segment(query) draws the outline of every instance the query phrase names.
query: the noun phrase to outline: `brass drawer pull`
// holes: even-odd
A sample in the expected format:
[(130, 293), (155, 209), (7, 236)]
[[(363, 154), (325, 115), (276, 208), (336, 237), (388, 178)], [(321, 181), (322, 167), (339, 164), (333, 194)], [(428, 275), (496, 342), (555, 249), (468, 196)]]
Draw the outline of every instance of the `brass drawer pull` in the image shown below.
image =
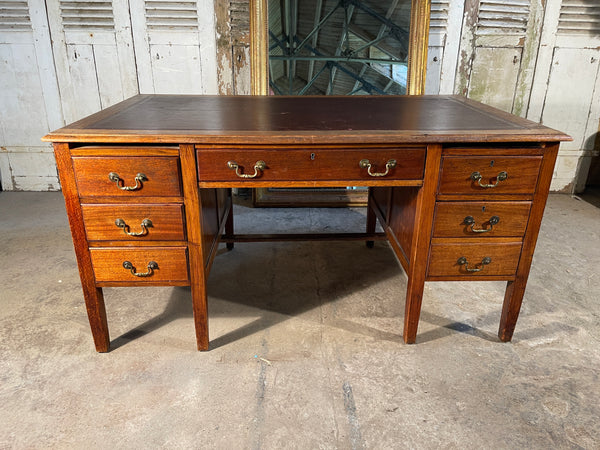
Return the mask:
[(142, 188), (143, 186), (142, 182), (147, 181), (146, 175), (142, 173), (138, 173), (135, 178), (135, 186), (121, 186), (121, 181), (123, 181), (116, 172), (110, 172), (108, 176), (109, 180), (115, 182), (118, 188), (125, 191), (134, 191)]
[(158, 265), (155, 261), (150, 261), (147, 265), (147, 272), (140, 273), (136, 272), (136, 270), (132, 263), (128, 261), (124, 261), (123, 263), (123, 267), (128, 270), (130, 270), (133, 275), (137, 277), (147, 277), (152, 276), (154, 270), (158, 269)]
[(464, 219), (463, 223), (470, 226), (470, 231), (474, 233), (485, 233), (489, 232), (493, 230), (493, 226), (499, 223), (500, 218), (497, 216), (492, 216), (488, 221), (483, 223), (489, 223), (489, 228), (475, 228), (475, 220), (472, 216), (468, 216)]
[(382, 173), (378, 172), (371, 172), (372, 165), (368, 159), (362, 159), (359, 163), (359, 168), (366, 168), (369, 175), (373, 177), (382, 177), (388, 175), (390, 169), (396, 168), (397, 162), (394, 158), (387, 161), (386, 166), (386, 171)]
[(255, 163), (254, 168), (254, 174), (244, 174), (239, 172), (239, 165), (234, 161), (228, 161), (227, 164), (228, 168), (235, 171), (236, 175), (241, 178), (256, 178), (260, 173), (266, 169), (266, 162), (260, 160)]
[(473, 172), (470, 177), (472, 181), (477, 181), (480, 187), (485, 188), (493, 188), (497, 186), (500, 182), (506, 180), (508, 176), (507, 172), (503, 171), (498, 173), (496, 177), (496, 182), (493, 184), (481, 184), (482, 176), (479, 172)]
[(479, 272), (483, 270), (485, 266), (486, 265), (490, 264), (492, 261), (490, 257), (484, 257), (478, 267), (473, 268), (469, 268), (469, 264), (466, 257), (463, 256), (458, 259), (457, 263), (462, 266), (463, 265), (465, 265), (465, 270), (468, 272)]
[(143, 231), (137, 232), (133, 232), (129, 231), (129, 227), (123, 219), (117, 218), (115, 221), (115, 225), (120, 228), (122, 228), (124, 233), (129, 236), (143, 236), (149, 233), (148, 228), (153, 226), (151, 219), (144, 219), (140, 225)]

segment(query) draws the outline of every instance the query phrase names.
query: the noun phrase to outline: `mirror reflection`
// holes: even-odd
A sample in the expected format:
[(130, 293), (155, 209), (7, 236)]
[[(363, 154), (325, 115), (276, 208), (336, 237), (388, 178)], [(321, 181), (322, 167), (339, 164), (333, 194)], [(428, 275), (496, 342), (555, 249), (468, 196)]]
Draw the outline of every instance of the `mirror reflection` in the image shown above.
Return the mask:
[(402, 95), (407, 93), (407, 75), (410, 32), (411, 0), (386, 0), (380, 1), (340, 0), (268, 0), (269, 28), (269, 86), (271, 95)]

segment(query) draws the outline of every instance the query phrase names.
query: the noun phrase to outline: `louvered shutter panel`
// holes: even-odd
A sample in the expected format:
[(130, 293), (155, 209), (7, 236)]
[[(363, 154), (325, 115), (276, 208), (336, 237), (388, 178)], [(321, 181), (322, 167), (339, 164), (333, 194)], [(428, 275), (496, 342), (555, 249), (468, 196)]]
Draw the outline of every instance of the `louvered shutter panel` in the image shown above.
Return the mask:
[(600, 3), (595, 0), (563, 0), (560, 11), (557, 34), (560, 36), (567, 36), (596, 37), (600, 36)]
[(543, 7), (539, 0), (480, 0), (477, 17), (473, 31), (474, 35), (471, 62), (463, 59), (462, 64), (469, 68), (467, 94), (472, 98), (513, 113), (521, 115), (525, 113), (529, 97), (530, 84), (536, 57), (536, 45), (539, 29), (543, 15)]
[(425, 94), (452, 94), (453, 90), (460, 38), (464, 5), (464, 1), (450, 0), (431, 0), (430, 26)]
[(446, 34), (448, 21), (449, 0), (431, 0), (430, 28), (429, 43), (431, 45), (439, 46), (443, 44), (443, 40)]
[(430, 26), (429, 35), (425, 88), (425, 94), (437, 94), (440, 89), (441, 65), (444, 52), (444, 45), (446, 38), (448, 19), (448, 14), (449, 0), (431, 0)]
[(563, 0), (560, 9), (558, 20), (558, 26), (556, 32), (556, 42), (559, 47), (572, 47), (576, 48), (589, 47), (596, 47), (600, 46), (600, 3), (596, 0)]
[(174, 32), (183, 31), (198, 32), (198, 23), (197, 4), (193, 1), (181, 1), (175, 2), (160, 0), (145, 0), (145, 17), (148, 31), (170, 31)]
[(29, 15), (29, 10), (27, 1), (13, 0), (5, 1), (0, 2), (0, 31), (5, 30), (9, 31), (18, 30), (31, 30), (31, 23)]
[(129, 22), (129, 14), (127, 0), (61, 0), (47, 2), (49, 23), (53, 39), (53, 44), (57, 74), (61, 92), (61, 98), (66, 121), (72, 122), (138, 93), (135, 71), (135, 60)]
[[(191, 94), (216, 93), (215, 43), (214, 30), (214, 11), (212, 2), (198, 1), (152, 0), (130, 0), (134, 41), (136, 50), (136, 58), (138, 66), (138, 80), (141, 93)], [(207, 83), (207, 78), (213, 71), (215, 77), (209, 77), (212, 83)]]
[(539, 53), (532, 98), (536, 99), (529, 111), (529, 117), (533, 120), (541, 121), (546, 125), (560, 129), (572, 136), (574, 141), (562, 143), (551, 188), (567, 192), (580, 192), (584, 189), (589, 165), (592, 158), (599, 154), (595, 144), (600, 118), (600, 3), (596, 0), (563, 0), (546, 3), (546, 15), (542, 40)]
[(60, 13), (64, 30), (82, 31), (86, 32), (103, 31), (114, 31), (114, 21), (111, 1), (89, 2), (84, 3), (79, 0), (60, 0)]
[(55, 77), (44, 0), (1, 0), (0, 5), (0, 148), (0, 178), (3, 190), (57, 190), (59, 186), (53, 155), (49, 145), (41, 143), (39, 138), (52, 129), (63, 125), (58, 91)]
[(491, 35), (511, 35), (524, 36), (526, 32), (528, 23), (530, 2), (529, 0), (482, 0), (480, 3), (478, 20), (476, 32), (478, 36)]
[(231, 36), (232, 42), (237, 43), (249, 44), (249, 33), (250, 29), (249, 20), (250, 19), (249, 12), (249, 0), (230, 0), (229, 5), (229, 21), (231, 29)]

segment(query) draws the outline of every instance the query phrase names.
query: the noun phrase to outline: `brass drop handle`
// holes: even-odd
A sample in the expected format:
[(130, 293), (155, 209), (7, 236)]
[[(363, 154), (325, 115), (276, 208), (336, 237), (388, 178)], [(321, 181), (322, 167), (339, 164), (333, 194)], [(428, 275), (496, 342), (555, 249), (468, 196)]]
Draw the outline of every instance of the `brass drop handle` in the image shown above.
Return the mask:
[(123, 219), (117, 218), (115, 221), (115, 225), (120, 228), (122, 228), (124, 233), (129, 236), (143, 236), (148, 234), (148, 228), (153, 226), (151, 219), (144, 219), (140, 225), (142, 230), (139, 232), (133, 232), (129, 231), (129, 227)]
[(124, 261), (123, 263), (123, 267), (128, 270), (130, 270), (133, 275), (137, 277), (148, 277), (153, 275), (154, 270), (158, 269), (158, 265), (155, 261), (150, 261), (147, 265), (147, 271), (142, 273), (136, 272), (136, 270), (132, 263), (129, 261)]
[(394, 158), (387, 161), (386, 166), (386, 171), (382, 173), (380, 172), (371, 172), (372, 165), (368, 159), (362, 159), (359, 163), (359, 168), (366, 168), (369, 175), (373, 177), (382, 177), (388, 175), (390, 169), (396, 168), (397, 162)]
[[(123, 181), (116, 172), (110, 172), (108, 175), (109, 180), (116, 183), (117, 187), (122, 190), (127, 191), (134, 191), (143, 188), (143, 182), (148, 180), (147, 179), (146, 175), (142, 173), (138, 173), (135, 178), (135, 186), (125, 186)], [(121, 185), (122, 180), (124, 185)]]
[(508, 176), (507, 172), (503, 171), (500, 171), (496, 177), (496, 182), (493, 184), (482, 184), (481, 179), (482, 181), (482, 175), (478, 172), (473, 172), (470, 177), (472, 181), (476, 181), (479, 185), (480, 187), (485, 188), (493, 188), (497, 186), (500, 182), (506, 180)]
[(457, 263), (462, 266), (463, 265), (465, 266), (465, 270), (468, 272), (479, 272), (483, 270), (485, 266), (491, 263), (492, 261), (490, 257), (484, 257), (479, 265), (479, 267), (469, 268), (469, 264), (467, 258), (463, 256), (458, 259)]
[(239, 169), (239, 165), (234, 161), (227, 161), (227, 167), (232, 170), (235, 170), (236, 175), (241, 178), (256, 178), (260, 173), (266, 169), (266, 162), (260, 160), (255, 163), (254, 168), (254, 174), (246, 174), (240, 173)]
[(492, 216), (488, 221), (483, 223), (489, 223), (489, 228), (475, 228), (475, 220), (472, 216), (468, 216), (464, 218), (463, 224), (470, 225), (470, 231), (474, 233), (485, 233), (489, 232), (493, 230), (493, 226), (499, 223), (500, 218), (497, 216)]

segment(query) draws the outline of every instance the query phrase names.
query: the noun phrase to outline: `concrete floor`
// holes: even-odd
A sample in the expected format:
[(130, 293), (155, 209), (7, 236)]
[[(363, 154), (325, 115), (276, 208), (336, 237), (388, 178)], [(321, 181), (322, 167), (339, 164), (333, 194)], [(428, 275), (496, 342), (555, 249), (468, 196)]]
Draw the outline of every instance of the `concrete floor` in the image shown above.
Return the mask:
[[(61, 193), (0, 193), (0, 448), (215, 448), (230, 449), (331, 448), (354, 449), (507, 448), (600, 448), (600, 209), (572, 197), (555, 195), (550, 197), (524, 303), (512, 344), (500, 343), (496, 337), (505, 283), (427, 283), (416, 346), (401, 343), (406, 278), (386, 243), (378, 242), (371, 251), (360, 242), (252, 244), (237, 244), (234, 250), (217, 255), (209, 281), (211, 352), (196, 352), (188, 288), (125, 288), (104, 290), (114, 351), (96, 354), (89, 329)], [(363, 230), (363, 210), (253, 210), (238, 204), (236, 211), (236, 231)]]

